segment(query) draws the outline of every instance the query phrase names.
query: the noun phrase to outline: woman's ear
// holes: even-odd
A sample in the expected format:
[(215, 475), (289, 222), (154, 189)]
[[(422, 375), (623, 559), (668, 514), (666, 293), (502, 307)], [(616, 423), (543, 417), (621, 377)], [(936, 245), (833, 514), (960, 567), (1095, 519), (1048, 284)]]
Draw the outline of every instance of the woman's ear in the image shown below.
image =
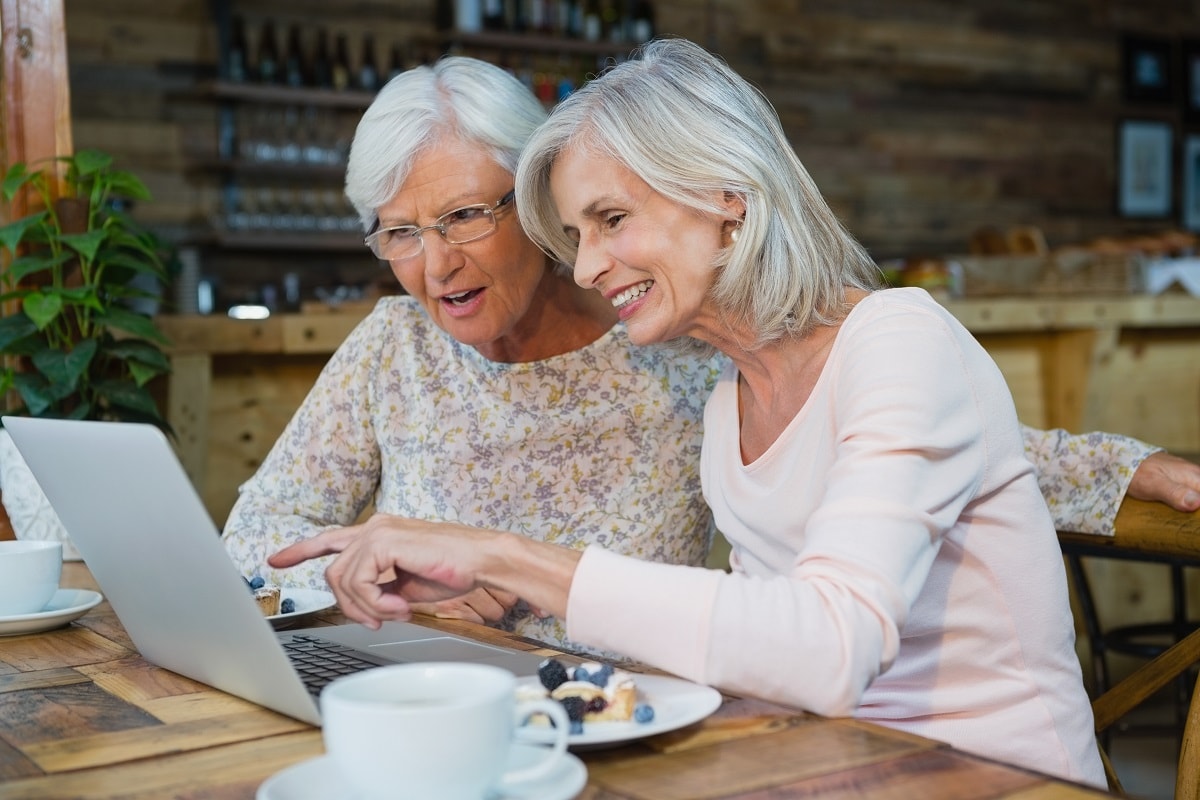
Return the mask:
[(727, 189), (723, 194), (722, 204), (732, 220), (744, 220), (746, 212), (746, 204), (743, 196)]

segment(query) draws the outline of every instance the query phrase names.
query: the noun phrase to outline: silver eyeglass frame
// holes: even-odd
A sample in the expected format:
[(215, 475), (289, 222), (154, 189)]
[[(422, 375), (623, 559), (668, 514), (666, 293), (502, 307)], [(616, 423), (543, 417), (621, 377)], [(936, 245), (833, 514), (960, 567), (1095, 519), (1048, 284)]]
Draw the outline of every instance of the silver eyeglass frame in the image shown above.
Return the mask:
[[(497, 214), (512, 203), (515, 198), (515, 188), (510, 190), (493, 204), (479, 203), (453, 209), (441, 215), (431, 225), (421, 226), (403, 225), (380, 228), (378, 219), (375, 226), (364, 238), (364, 243), (379, 260), (400, 261), (416, 257), (424, 251), (424, 240), (422, 234), (427, 231), (436, 231), (449, 244), (457, 245), (480, 240), (493, 234), (498, 228)], [(467, 210), (480, 210), (486, 212), (492, 224), (490, 229), (478, 235), (463, 239), (451, 240), (447, 231), (447, 218)], [(417, 241), (417, 248), (413, 253), (395, 258), (387, 258), (378, 251), (378, 239), (384, 233), (407, 230), (408, 236)]]

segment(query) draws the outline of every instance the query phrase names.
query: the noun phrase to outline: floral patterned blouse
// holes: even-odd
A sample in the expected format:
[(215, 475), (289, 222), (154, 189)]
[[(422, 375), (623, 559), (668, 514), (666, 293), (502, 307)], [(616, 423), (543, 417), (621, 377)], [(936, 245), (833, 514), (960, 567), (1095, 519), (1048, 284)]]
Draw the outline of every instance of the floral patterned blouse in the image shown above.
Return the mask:
[[(255, 475), (244, 484), (224, 529), (225, 546), (243, 573), (283, 585), (325, 588), (323, 559), (278, 572), (265, 565), (267, 556), (290, 543), (354, 521), (372, 502), (380, 512), (509, 530), (577, 549), (596, 542), (619, 553), (662, 562), (702, 565), (710, 542), (711, 516), (702, 498), (698, 473), (703, 405), (719, 373), (720, 363), (670, 349), (632, 345), (622, 324), (580, 350), (530, 363), (494, 363), (439, 329), (411, 297), (383, 298), (339, 348)], [(505, 628), (558, 646), (583, 649), (567, 640), (564, 627), (558, 619), (538, 619), (519, 603), (502, 623)]]
[[(283, 585), (327, 588), (323, 575), (327, 560), (316, 560), (284, 572), (267, 567), (267, 556), (291, 543), (352, 522), (373, 502), (380, 512), (508, 530), (579, 549), (596, 542), (615, 552), (661, 562), (702, 565), (711, 541), (711, 516), (703, 501), (698, 473), (703, 407), (725, 359), (705, 359), (665, 348), (633, 346), (621, 324), (581, 350), (530, 363), (494, 363), (439, 329), (411, 297), (385, 297), (341, 345), (255, 475), (244, 484), (223, 532), (226, 548), (243, 573)], [(1155, 449), (1127, 437), (1104, 433), (1076, 435), (1025, 428), (1026, 452), (1038, 471), (1040, 485), (1058, 528), (1111, 536), (1115, 514), (1135, 469)], [(502, 627), (559, 647), (588, 649), (569, 641), (559, 619), (537, 619), (522, 602), (509, 613)]]

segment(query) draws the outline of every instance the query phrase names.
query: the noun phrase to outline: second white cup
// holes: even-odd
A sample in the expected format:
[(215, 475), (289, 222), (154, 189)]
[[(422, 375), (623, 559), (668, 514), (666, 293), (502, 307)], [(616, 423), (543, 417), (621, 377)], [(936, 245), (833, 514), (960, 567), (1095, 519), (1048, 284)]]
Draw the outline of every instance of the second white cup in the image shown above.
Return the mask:
[(61, 578), (63, 555), (62, 543), (55, 541), (29, 540), (0, 541), (0, 617), (31, 614), (42, 611), (58, 590)]
[[(323, 689), (320, 699), (325, 749), (348, 785), (366, 800), (402, 797), (418, 800), (479, 800), (493, 790), (538, 778), (551, 772), (565, 755), (570, 726), (563, 706), (552, 699), (516, 703), (514, 674), (490, 665), (440, 662), (380, 667), (336, 680)], [(551, 717), (557, 735), (553, 746), (546, 749), (545, 757), (526, 769), (504, 772), (517, 728), (528, 715), (539, 712)]]

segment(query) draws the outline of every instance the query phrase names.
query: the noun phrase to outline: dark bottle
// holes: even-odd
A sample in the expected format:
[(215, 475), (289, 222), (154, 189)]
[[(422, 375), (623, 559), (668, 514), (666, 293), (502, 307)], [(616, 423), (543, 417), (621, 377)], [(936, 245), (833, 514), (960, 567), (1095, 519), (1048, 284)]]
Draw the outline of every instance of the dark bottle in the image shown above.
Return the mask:
[(434, 26), (436, 31), (445, 31), (453, 28), (455, 20), (455, 0), (436, 0), (434, 8)]
[(602, 36), (602, 14), (599, 0), (586, 0), (583, 7), (582, 30), (582, 38), (588, 41), (599, 41)]
[(379, 90), (380, 82), (380, 74), (375, 55), (374, 36), (368, 32), (363, 38), (360, 65), (358, 72), (357, 87), (364, 91), (373, 93)]
[(654, 11), (652, 0), (634, 0), (632, 10), (632, 21), (631, 40), (636, 43), (644, 43), (653, 38), (655, 34)]
[(583, 30), (583, 9), (581, 0), (559, 0), (558, 20), (560, 33), (571, 38), (581, 38)]
[(338, 90), (347, 90), (350, 86), (351, 69), (346, 35), (340, 33), (336, 36), (331, 75), (333, 89)]
[(388, 72), (386, 78), (389, 81), (404, 71), (406, 68), (404, 57), (399, 43), (393, 43), (390, 53), (390, 60)]
[(288, 40), (284, 60), (283, 76), (286, 84), (293, 87), (301, 87), (309, 84), (311, 79), (301, 40), (300, 25), (293, 23), (289, 29)]
[(505, 13), (505, 0), (483, 0), (483, 28), (486, 30), (503, 30), (506, 24)]
[(244, 20), (240, 17), (233, 17), (231, 25), (229, 48), (225, 60), (224, 77), (230, 81), (241, 82), (247, 80), (247, 71), (248, 51)]
[(328, 33), (326, 29), (320, 28), (317, 33), (316, 43), (312, 65), (312, 82), (314, 86), (321, 88), (333, 88), (333, 67), (328, 44)]
[(257, 61), (258, 78), (260, 82), (270, 84), (280, 82), (281, 76), (280, 62), (274, 23), (270, 18), (263, 23), (260, 33)]

